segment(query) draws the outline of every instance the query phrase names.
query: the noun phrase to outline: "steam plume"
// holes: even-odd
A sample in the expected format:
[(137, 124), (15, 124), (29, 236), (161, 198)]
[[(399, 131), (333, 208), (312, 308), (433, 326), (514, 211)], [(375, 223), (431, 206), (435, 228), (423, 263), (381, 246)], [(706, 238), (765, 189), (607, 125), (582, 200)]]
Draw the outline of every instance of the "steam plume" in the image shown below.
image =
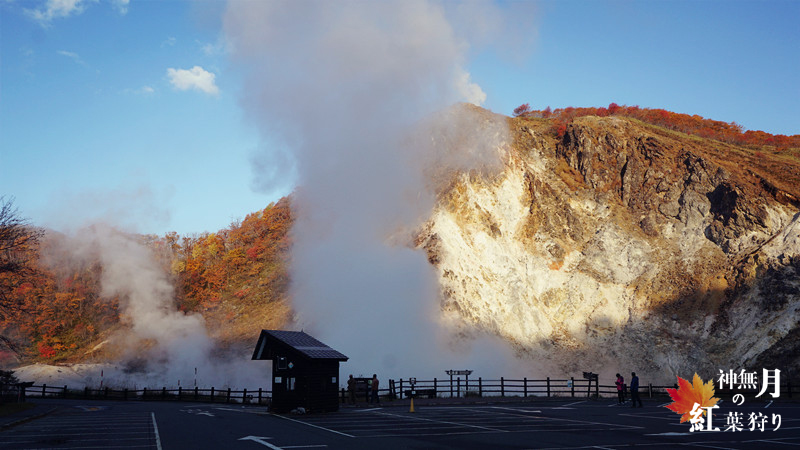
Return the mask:
[[(263, 376), (255, 376), (256, 367), (245, 363), (238, 363), (236, 373), (229, 371), (224, 363), (213, 357), (213, 343), (207, 332), (203, 318), (198, 314), (186, 314), (176, 309), (174, 288), (171, 280), (141, 236), (134, 235), (102, 223), (97, 223), (56, 239), (49, 239), (44, 258), (46, 264), (58, 271), (73, 270), (99, 262), (101, 269), (101, 298), (120, 298), (120, 317), (124, 328), (112, 337), (110, 345), (122, 353), (121, 366), (105, 368), (105, 385), (124, 387), (165, 386), (175, 387), (183, 379), (183, 386), (191, 386), (196, 379), (200, 387), (232, 385), (242, 387), (264, 386)], [(96, 368), (97, 374), (87, 373), (85, 381), (87, 386), (98, 386), (100, 368)]]
[[(292, 270), (294, 306), (298, 314), (296, 328), (303, 328), (352, 357), (348, 371), (367, 374), (380, 371), (390, 376), (422, 375), (422, 370), (443, 369), (462, 362), (441, 347), (437, 282), (424, 254), (409, 247), (411, 232), (430, 210), (435, 198), (423, 170), (432, 165), (453, 170), (499, 166), (498, 150), (506, 136), (503, 122), (490, 125), (492, 139), (463, 140), (454, 146), (455, 138), (476, 124), (468, 107), (437, 114), (457, 101), (481, 102), (486, 95), (464, 68), (471, 36), (456, 31), (443, 4), (419, 0), (390, 2), (230, 2), (226, 11), (225, 30), (233, 49), (233, 58), (246, 72), (243, 106), (271, 142), (280, 137), (282, 144), (255, 157), (255, 167), (263, 171), (256, 183), (263, 187), (287, 182), (280, 175), (295, 176), (298, 187), (295, 204), (297, 212)], [(479, 9), (494, 20), (500, 16), (490, 3)], [(420, 126), (424, 118), (436, 121), (435, 125)], [(430, 129), (438, 130), (439, 140), (432, 140)]]

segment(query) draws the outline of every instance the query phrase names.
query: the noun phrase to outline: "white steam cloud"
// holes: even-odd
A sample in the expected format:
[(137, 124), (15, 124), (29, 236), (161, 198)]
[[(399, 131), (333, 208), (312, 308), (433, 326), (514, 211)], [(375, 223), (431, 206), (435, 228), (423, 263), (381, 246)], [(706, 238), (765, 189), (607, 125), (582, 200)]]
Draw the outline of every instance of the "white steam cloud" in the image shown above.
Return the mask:
[[(119, 298), (121, 327), (99, 347), (105, 347), (106, 354), (117, 358), (106, 365), (81, 365), (75, 380), (91, 387), (99, 387), (102, 369), (106, 386), (131, 388), (193, 386), (196, 379), (199, 388), (220, 387), (256, 388), (268, 386), (269, 379), (265, 379), (263, 364), (249, 360), (249, 355), (220, 355), (208, 333), (202, 315), (178, 312), (173, 278), (166, 268), (170, 255), (158, 255), (148, 243), (148, 237), (134, 233), (142, 226), (166, 221), (168, 214), (160, 205), (165, 193), (156, 193), (144, 185), (133, 188), (108, 189), (101, 192), (72, 192), (64, 190), (52, 199), (51, 212), (46, 221), (47, 227), (64, 233), (49, 232), (42, 256), (42, 262), (56, 274), (72, 275), (99, 264), (101, 299)], [(42, 378), (39, 374), (31, 378), (48, 384), (65, 383), (60, 372)], [(238, 358), (235, 365), (226, 360)]]
[[(172, 281), (141, 236), (123, 232), (106, 224), (98, 223), (52, 240), (47, 247), (46, 264), (58, 271), (87, 267), (98, 261), (101, 269), (100, 286), (102, 299), (119, 298), (122, 328), (106, 344), (122, 355), (117, 367), (105, 367), (106, 386), (133, 387), (159, 387), (164, 386), (177, 387), (182, 379), (184, 387), (193, 386), (196, 379), (199, 387), (226, 386), (252, 387), (265, 385), (264, 377), (255, 375), (255, 366), (240, 362), (233, 366), (212, 356), (214, 344), (207, 332), (203, 317), (198, 314), (188, 314), (178, 311)], [(98, 387), (100, 367), (93, 376), (90, 372), (85, 379), (86, 386)]]
[[(410, 248), (411, 236), (435, 203), (429, 175), (476, 168), (487, 171), (500, 165), (499, 151), (507, 137), (504, 121), (467, 106), (447, 109), (459, 100), (481, 104), (487, 96), (465, 69), (470, 36), (451, 23), (451, 17), (463, 17), (464, 10), (453, 16), (443, 4), (421, 0), (385, 2), (311, 2), (305, 1), (229, 2), (224, 24), (234, 60), (246, 73), (243, 106), (268, 140), (283, 142), (255, 157), (255, 168), (262, 173), (256, 184), (264, 188), (284, 184), (290, 176), (298, 182), (292, 270), (292, 298), (298, 315), (296, 325), (351, 357), (343, 371), (366, 375), (377, 371), (383, 377), (442, 376), (442, 370), (470, 364), (474, 368), (493, 366), (495, 375), (502, 374), (509, 352), (506, 346), (481, 343), (483, 354), (470, 361), (461, 353), (448, 351), (450, 338), (442, 329), (437, 279), (423, 252)], [(494, 21), (502, 14), (488, 3), (478, 8)], [(469, 16), (474, 24), (481, 19)]]

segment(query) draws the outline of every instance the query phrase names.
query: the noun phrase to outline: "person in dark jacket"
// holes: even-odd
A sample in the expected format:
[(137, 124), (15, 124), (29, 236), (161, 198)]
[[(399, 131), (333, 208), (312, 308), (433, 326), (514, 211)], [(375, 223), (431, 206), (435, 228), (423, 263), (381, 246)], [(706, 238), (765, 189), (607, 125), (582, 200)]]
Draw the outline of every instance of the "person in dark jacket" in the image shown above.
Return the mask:
[(618, 402), (621, 406), (625, 401), (625, 390), (624, 379), (618, 372), (616, 375), (617, 378), (615, 383), (618, 393)]
[(644, 407), (638, 393), (639, 385), (639, 379), (635, 372), (631, 372), (631, 380), (630, 384), (631, 396), (632, 407), (636, 407), (636, 403), (639, 402), (639, 407)]
[(350, 374), (347, 383), (347, 388), (348, 392), (349, 400), (351, 404), (355, 404), (356, 402), (356, 392), (355, 394), (356, 386), (356, 380), (354, 379), (352, 374)]
[(373, 377), (371, 381), (371, 392), (370, 403), (376, 402), (374, 403), (380, 404), (378, 392), (379, 390), (379, 381), (376, 374), (373, 374)]

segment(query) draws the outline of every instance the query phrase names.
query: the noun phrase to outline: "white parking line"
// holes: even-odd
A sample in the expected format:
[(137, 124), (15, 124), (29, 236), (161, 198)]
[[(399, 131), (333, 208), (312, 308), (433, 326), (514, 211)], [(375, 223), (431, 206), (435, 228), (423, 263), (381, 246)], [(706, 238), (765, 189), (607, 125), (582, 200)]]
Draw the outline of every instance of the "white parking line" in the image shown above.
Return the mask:
[(583, 403), (585, 403), (585, 401), (576, 401), (578, 402), (574, 402), (567, 404), (561, 406), (563, 407), (567, 407)]
[(541, 410), (535, 410), (521, 409), (505, 407), (492, 407), (490, 408), (496, 409), (513, 411), (517, 412), (530, 413), (541, 413)]
[(455, 422), (444, 421), (440, 421), (419, 417), (403, 416), (394, 414), (386, 413), (375, 413), (378, 414), (396, 417), (400, 417), (406, 419), (426, 421), (437, 423), (453, 425), (464, 427), (480, 429), (488, 431), (499, 432), (505, 432), (505, 430), (483, 427), (475, 425), (463, 424)]
[(162, 450), (158, 428), (154, 412), (151, 412), (152, 421), (154, 430), (155, 438), (156, 442), (157, 450)]
[(299, 420), (294, 419), (280, 415), (274, 414), (272, 416), (276, 417), (294, 422), (299, 423), (327, 431), (344, 436), (352, 438), (356, 436), (334, 430)]
[[(793, 443), (789, 442), (782, 442), (782, 439), (778, 438), (774, 438), (776, 439), (753, 440), (748, 441), (744, 441), (744, 442), (749, 443), (753, 442), (764, 443), (776, 444), (794, 446), (800, 446), (800, 442)], [(797, 440), (799, 438), (785, 438), (788, 439), (793, 439)]]

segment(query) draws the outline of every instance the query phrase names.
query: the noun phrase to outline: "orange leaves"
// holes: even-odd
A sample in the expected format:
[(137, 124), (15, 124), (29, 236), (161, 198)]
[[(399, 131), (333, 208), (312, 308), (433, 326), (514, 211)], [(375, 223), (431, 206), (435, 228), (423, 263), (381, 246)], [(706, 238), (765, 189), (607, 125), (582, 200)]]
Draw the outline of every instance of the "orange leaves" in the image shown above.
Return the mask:
[(695, 372), (692, 383), (678, 376), (679, 389), (666, 389), (673, 401), (673, 402), (665, 407), (681, 415), (681, 423), (689, 420), (695, 404), (698, 404), (700, 408), (709, 407), (713, 407), (720, 400), (714, 396), (714, 388), (713, 379), (704, 384), (702, 380)]
[[(519, 107), (520, 113), (514, 112), (515, 116), (529, 117), (550, 118), (554, 119), (553, 130), (559, 137), (563, 137), (567, 123), (578, 117), (589, 116), (601, 116), (615, 115), (629, 117), (669, 129), (678, 131), (724, 142), (747, 146), (772, 146), (779, 150), (784, 150), (790, 148), (800, 148), (800, 135), (789, 136), (781, 135), (774, 135), (761, 131), (744, 131), (742, 126), (734, 122), (729, 123), (705, 118), (701, 116), (676, 113), (661, 109), (651, 109), (634, 106), (628, 106), (612, 103), (606, 108), (586, 107), (578, 108), (570, 107), (551, 110), (550, 106), (542, 110), (533, 110), (526, 104)], [(521, 111), (522, 106), (528, 107)]]
[[(218, 302), (227, 299), (268, 298), (282, 293), (286, 286), (286, 269), (290, 244), (289, 231), (293, 222), (289, 199), (284, 198), (261, 211), (250, 214), (239, 223), (234, 223), (228, 229), (194, 238), (183, 238), (183, 244), (174, 252), (183, 270), (177, 272), (182, 288), (182, 299), (181, 308), (188, 311), (198, 307), (212, 307)], [(265, 286), (260, 292), (246, 290), (245, 286)], [(177, 241), (177, 237), (172, 237), (171, 241)]]

